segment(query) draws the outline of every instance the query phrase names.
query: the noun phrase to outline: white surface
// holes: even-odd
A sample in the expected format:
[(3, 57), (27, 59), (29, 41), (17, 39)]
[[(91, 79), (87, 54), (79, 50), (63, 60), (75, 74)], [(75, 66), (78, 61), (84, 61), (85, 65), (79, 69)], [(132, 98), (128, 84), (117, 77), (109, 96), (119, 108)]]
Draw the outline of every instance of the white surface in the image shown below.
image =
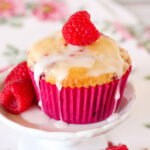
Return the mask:
[(145, 26), (150, 26), (150, 18), (149, 20), (150, 12), (150, 1), (148, 0), (143, 1), (145, 0), (126, 0), (128, 1), (124, 0), (113, 0), (116, 1), (120, 2), (120, 4), (121, 4), (126, 8), (127, 8), (136, 15)]

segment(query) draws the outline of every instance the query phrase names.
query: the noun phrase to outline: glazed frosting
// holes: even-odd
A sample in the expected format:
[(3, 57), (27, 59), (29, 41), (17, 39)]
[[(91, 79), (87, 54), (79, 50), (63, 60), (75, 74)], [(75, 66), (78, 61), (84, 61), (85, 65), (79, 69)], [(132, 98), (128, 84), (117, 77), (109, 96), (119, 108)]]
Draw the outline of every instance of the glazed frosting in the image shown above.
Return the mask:
[(69, 69), (73, 67), (81, 67), (92, 68), (95, 62), (95, 58), (89, 55), (88, 55), (86, 51), (83, 52), (81, 56), (80, 51), (80, 47), (74, 46), (69, 45), (67, 50), (59, 55), (53, 55), (43, 56), (34, 66), (34, 78), (37, 84), (39, 81), (40, 75), (44, 72), (48, 77), (55, 76), (56, 78), (56, 84), (59, 90), (61, 90), (61, 84), (62, 80), (66, 78), (68, 73)]
[[(52, 36), (37, 43), (30, 48), (28, 55), (27, 61), (30, 68), (34, 73), (35, 79), (38, 85), (40, 76), (44, 74), (46, 81), (52, 84), (56, 84), (59, 90), (60, 90), (63, 85), (63, 81), (67, 80), (84, 80), (90, 78), (94, 80), (103, 75), (112, 74), (119, 78), (126, 72), (130, 65), (121, 57), (120, 48), (116, 42), (110, 38), (105, 36), (101, 36), (98, 40), (90, 45), (82, 47), (69, 45), (70, 44), (66, 45), (64, 40), (61, 34), (61, 32), (57, 32)], [(90, 85), (81, 85), (83, 86), (88, 87)], [(106, 82), (108, 81), (103, 81)]]
[[(98, 40), (90, 45), (82, 47), (80, 46), (75, 46), (66, 44), (60, 31), (51, 36), (33, 45), (29, 50), (27, 60), (28, 66), (34, 73), (34, 78), (36, 82), (38, 89), (39, 87), (39, 82), (41, 75), (44, 75), (44, 79), (52, 84), (56, 84), (59, 91), (60, 91), (62, 87), (66, 87), (67, 83), (73, 82), (70, 87), (74, 88), (75, 86), (79, 87), (83, 87), (94, 86), (97, 84), (101, 84), (106, 83), (113, 81), (113, 76), (116, 80), (116, 78), (121, 78), (123, 74), (127, 71), (130, 65), (129, 57), (122, 48), (121, 50), (119, 46), (115, 41), (110, 38), (105, 36), (101, 36)], [(115, 99), (118, 100), (120, 96), (120, 91), (119, 93), (120, 88), (118, 87), (116, 97)], [(38, 105), (42, 106), (41, 99)]]

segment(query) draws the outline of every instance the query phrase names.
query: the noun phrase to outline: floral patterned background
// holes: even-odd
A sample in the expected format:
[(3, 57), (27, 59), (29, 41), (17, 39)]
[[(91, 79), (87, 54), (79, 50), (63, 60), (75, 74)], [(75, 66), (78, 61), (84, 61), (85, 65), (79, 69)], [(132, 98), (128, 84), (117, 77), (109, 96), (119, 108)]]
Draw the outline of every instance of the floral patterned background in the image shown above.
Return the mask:
[[(130, 80), (135, 87), (137, 98), (137, 103), (133, 115), (124, 123), (109, 133), (107, 134), (110, 136), (110, 140), (117, 144), (118, 143), (124, 143), (128, 145), (130, 149), (135, 150), (142, 150), (150, 148), (150, 116), (149, 118), (150, 110), (149, 108), (150, 104), (149, 98), (150, 80), (150, 28), (146, 28), (142, 25), (138, 19), (136, 19), (129, 13), (126, 14), (126, 18), (118, 17), (119, 16), (113, 17), (111, 16), (110, 5), (103, 0), (102, 1), (96, 0), (94, 1), (88, 0), (88, 3), (85, 3), (85, 0), (81, 1), (65, 0), (35, 0), (37, 1), (29, 0), (0, 0), (0, 63), (1, 61), (0, 70), (0, 84), (2, 84), (3, 77), (6, 72), (15, 65), (21, 61), (26, 60), (26, 53), (31, 44), (40, 39), (51, 34), (53, 32), (57, 30), (61, 30), (62, 26), (70, 14), (75, 11), (84, 9), (89, 11), (91, 13), (93, 21), (101, 32), (116, 39), (122, 46), (128, 50), (132, 58), (133, 62), (133, 70), (131, 75)], [(13, 134), (15, 132), (5, 127), (2, 122), (0, 125), (0, 132), (3, 132), (0, 136), (0, 149), (9, 149), (11, 150), (16, 149), (17, 142), (11, 136), (9, 139), (10, 144), (7, 143), (8, 139), (6, 135)], [(121, 8), (117, 11), (126, 11), (118, 5), (112, 3), (112, 6), (116, 8)], [(16, 136), (20, 137), (21, 136), (18, 132)], [(8, 134), (5, 134), (6, 130)], [(109, 4), (111, 1), (109, 0)]]

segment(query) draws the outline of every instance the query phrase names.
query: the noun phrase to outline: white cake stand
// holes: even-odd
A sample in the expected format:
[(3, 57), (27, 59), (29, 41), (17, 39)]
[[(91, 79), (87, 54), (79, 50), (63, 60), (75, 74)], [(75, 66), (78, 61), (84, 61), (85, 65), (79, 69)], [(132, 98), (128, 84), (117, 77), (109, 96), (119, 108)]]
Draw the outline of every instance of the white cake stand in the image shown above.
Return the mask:
[(87, 125), (69, 125), (60, 121), (56, 121), (52, 119), (50, 119), (40, 111), (40, 109), (36, 106), (34, 106), (29, 110), (20, 115), (13, 115), (7, 112), (2, 108), (0, 108), (0, 120), (2, 121), (12, 128), (13, 128), (22, 132), (24, 136), (20, 141), (18, 146), (20, 150), (99, 150), (104, 149), (107, 145), (107, 141), (105, 138), (105, 133), (115, 127), (128, 117), (131, 113), (133, 109), (133, 103), (135, 99), (135, 96), (133, 86), (129, 83), (128, 83), (125, 90), (124, 96), (120, 105), (120, 108), (118, 108), (117, 112), (110, 117), (106, 120), (101, 122)]

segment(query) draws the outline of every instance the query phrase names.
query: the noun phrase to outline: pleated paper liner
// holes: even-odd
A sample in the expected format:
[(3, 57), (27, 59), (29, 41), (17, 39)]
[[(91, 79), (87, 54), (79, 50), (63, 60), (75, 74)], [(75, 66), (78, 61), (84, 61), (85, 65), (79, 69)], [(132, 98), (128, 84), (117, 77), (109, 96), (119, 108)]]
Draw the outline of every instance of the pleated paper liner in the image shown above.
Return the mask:
[[(60, 92), (58, 90), (56, 86), (46, 82), (45, 81), (44, 79), (40, 79), (39, 84), (40, 89), (38, 89), (34, 79), (33, 72), (29, 71), (31, 76), (36, 93), (39, 102), (40, 96), (41, 93), (41, 99), (43, 107), (42, 110), (51, 118), (58, 120), (62, 120), (67, 123), (76, 124), (85, 124), (98, 122), (106, 119), (113, 113), (114, 109), (117, 109), (121, 101), (124, 91), (127, 80), (129, 75), (131, 71), (131, 66), (129, 69), (121, 79), (113, 81), (108, 84), (98, 85), (94, 87), (91, 86), (87, 88), (83, 87), (79, 88), (72, 88), (68, 87), (66, 88), (62, 88)], [(120, 98), (117, 100), (115, 100), (115, 96), (118, 88), (119, 85), (120, 94)], [(40, 95), (39, 93), (40, 90)]]

